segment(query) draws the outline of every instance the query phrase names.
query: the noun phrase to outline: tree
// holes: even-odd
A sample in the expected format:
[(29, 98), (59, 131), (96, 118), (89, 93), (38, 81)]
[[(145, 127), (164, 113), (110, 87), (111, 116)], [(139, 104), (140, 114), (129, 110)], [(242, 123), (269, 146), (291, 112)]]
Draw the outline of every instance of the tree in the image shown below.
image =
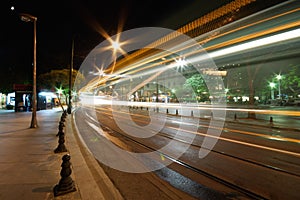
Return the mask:
[[(41, 74), (38, 78), (38, 82), (39, 90), (48, 90), (53, 91), (55, 92), (57, 88), (59, 88), (63, 90), (63, 94), (67, 97), (69, 90), (69, 69), (64, 69), (60, 70), (51, 70), (50, 72), (43, 74)], [(75, 79), (77, 83), (80, 83), (84, 81), (84, 76), (77, 70), (72, 69), (72, 85), (74, 85)]]
[(290, 91), (293, 97), (300, 93), (300, 67), (298, 66), (293, 66), (289, 69), (288, 73), (284, 75), (284, 79), (281, 81), (282, 87), (288, 91)]
[(208, 95), (209, 97), (208, 90), (208, 89), (206, 85), (205, 81), (201, 75), (200, 74), (196, 74), (190, 77), (191, 78), (186, 79), (186, 81), (184, 85), (185, 88), (188, 89), (192, 88), (193, 95), (195, 95), (195, 94), (200, 97), (200, 101), (204, 101), (208, 100)]
[[(257, 76), (257, 75), (261, 68), (261, 65), (257, 66), (247, 66), (248, 78), (249, 95), (249, 105), (254, 105), (255, 101), (254, 96), (255, 95), (254, 84), (255, 79)], [(255, 118), (255, 115), (254, 117), (252, 112), (248, 114), (252, 115), (248, 117), (252, 118)]]
[(275, 85), (274, 89), (279, 90), (279, 80), (277, 79), (277, 75), (281, 75), (280, 83), (281, 91), (282, 95), (286, 96), (290, 96), (295, 97), (300, 93), (300, 70), (299, 66), (292, 66), (283, 74), (280, 73), (282, 72), (276, 73), (274, 73), (268, 76), (264, 79), (264, 83), (265, 87), (263, 90), (263, 93), (268, 94), (265, 96), (269, 96), (270, 88), (270, 83), (275, 83)]

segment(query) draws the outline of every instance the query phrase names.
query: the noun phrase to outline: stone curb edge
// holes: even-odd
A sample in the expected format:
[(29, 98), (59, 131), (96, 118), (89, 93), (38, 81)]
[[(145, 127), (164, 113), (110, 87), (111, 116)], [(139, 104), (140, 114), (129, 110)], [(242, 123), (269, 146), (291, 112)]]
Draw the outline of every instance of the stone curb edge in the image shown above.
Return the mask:
[(67, 117), (66, 130), (67, 140), (67, 149), (69, 150), (71, 157), (72, 168), (74, 172), (75, 182), (77, 186), (82, 199), (111, 199), (120, 200), (124, 199), (117, 188), (116, 188), (112, 182), (97, 162), (97, 161), (82, 140), (78, 131), (75, 121), (74, 110), (73, 113)]

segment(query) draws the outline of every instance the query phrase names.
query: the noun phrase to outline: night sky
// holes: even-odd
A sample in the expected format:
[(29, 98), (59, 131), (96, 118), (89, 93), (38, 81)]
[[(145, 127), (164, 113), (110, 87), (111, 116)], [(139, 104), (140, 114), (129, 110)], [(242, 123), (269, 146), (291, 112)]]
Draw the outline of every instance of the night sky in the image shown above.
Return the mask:
[[(81, 64), (85, 57), (94, 47), (105, 39), (98, 31), (100, 26), (110, 36), (117, 34), (118, 26), (123, 25), (122, 31), (140, 27), (163, 27), (175, 30), (185, 24), (221, 6), (231, 2), (231, 0), (212, 0), (208, 1), (198, 0), (113, 0), (106, 1), (100, 0), (64, 0), (60, 1), (56, 0), (47, 1), (39, 0), (1, 0), (0, 13), (2, 20), (2, 26), (0, 36), (0, 65), (1, 69), (0, 78), (1, 79), (0, 92), (6, 91), (12, 88), (13, 83), (23, 84), (32, 82), (33, 42), (33, 23), (27, 23), (20, 20), (19, 13), (27, 13), (37, 17), (37, 75), (48, 72), (52, 69), (57, 69), (68, 68), (70, 64), (72, 40), (74, 37), (74, 68), (79, 69)], [(10, 10), (11, 6), (14, 6), (15, 10)]]

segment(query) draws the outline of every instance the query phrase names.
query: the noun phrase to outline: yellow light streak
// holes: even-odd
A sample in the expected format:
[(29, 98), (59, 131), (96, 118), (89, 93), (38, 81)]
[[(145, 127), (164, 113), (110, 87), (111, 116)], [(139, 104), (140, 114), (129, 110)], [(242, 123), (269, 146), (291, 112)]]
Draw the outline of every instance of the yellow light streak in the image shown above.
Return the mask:
[[(112, 73), (115, 71), (115, 73), (119, 74), (123, 73), (134, 74), (147, 69), (150, 69), (157, 66), (161, 63), (153, 63), (153, 61), (158, 61), (156, 60), (161, 59), (171, 54), (170, 52), (160, 52), (151, 56), (138, 61), (126, 66), (126, 67), (122, 68), (120, 64), (125, 60), (128, 61), (129, 57), (127, 56), (121, 60), (117, 63), (113, 63), (112, 67), (105, 70), (106, 71)], [(292, 28), (300, 25), (300, 21), (296, 21), (291, 23), (272, 28), (270, 29), (247, 35), (228, 41), (227, 41), (195, 51), (187, 53), (183, 56), (187, 56), (194, 55), (200, 53), (204, 51), (210, 51), (228, 46), (239, 43), (259, 37)], [(213, 36), (210, 40), (218, 38), (250, 27), (256, 25), (272, 20), (276, 19), (295, 12), (299, 12), (300, 8), (289, 11), (273, 16), (266, 19), (261, 20), (232, 30), (225, 33)], [(107, 78), (99, 80), (99, 78), (96, 78), (90, 81), (89, 86), (84, 87), (83, 89), (88, 89), (90, 90), (104, 83), (108, 80), (115, 80), (119, 79), (115, 77), (113, 78)], [(178, 52), (185, 49), (193, 47), (191, 46), (186, 46), (178, 50)], [(170, 62), (170, 58), (169, 60), (164, 59), (164, 63)], [(197, 41), (200, 45), (204, 41)], [(215, 52), (212, 52), (213, 57)], [(102, 35), (107, 35), (106, 33)]]
[[(197, 132), (186, 130), (179, 130), (182, 131), (188, 132), (190, 133), (200, 135), (206, 137), (216, 138), (221, 140), (244, 145), (268, 150), (287, 154), (295, 156), (300, 157), (300, 153), (288, 151), (280, 149), (273, 148), (251, 143), (239, 141), (227, 138), (210, 135), (206, 133)], [(244, 131), (231, 129), (226, 128), (214, 127), (210, 125), (201, 125), (201, 127), (211, 128), (220, 130), (224, 130), (234, 132), (240, 134), (255, 136), (260, 137), (271, 140), (276, 140), (286, 142), (296, 143), (300, 143), (299, 139), (288, 138), (284, 137), (273, 136), (269, 136), (261, 133), (257, 133), (248, 131)], [(134, 120), (141, 123), (145, 123), (145, 121), (144, 121), (138, 118), (147, 118), (149, 118), (147, 116), (138, 114), (130, 113), (133, 116), (135, 116), (139, 117)], [(102, 108), (97, 108), (97, 110), (102, 110), (102, 114), (110, 115), (112, 114), (106, 110), (108, 109)], [(178, 130), (180, 129), (170, 126), (165, 125), (165, 127), (179, 131)], [(127, 112), (120, 111), (114, 110), (114, 112), (122, 114), (123, 113), (127, 114)], [(118, 115), (117, 117), (121, 118), (125, 118), (121, 116), (123, 115)], [(190, 123), (190, 125), (196, 125), (191, 123)]]
[[(255, 33), (248, 35), (232, 40), (223, 42), (219, 44), (208, 47), (207, 47), (203, 50), (210, 51), (214, 49), (221, 48), (230, 45), (245, 41), (257, 37), (262, 36), (265, 34), (269, 34), (273, 33), (277, 31), (281, 31), (289, 28), (296, 27), (299, 25), (299, 21), (290, 24), (284, 25), (270, 29), (271, 30), (262, 31), (258, 33)], [(211, 40), (216, 39), (241, 30), (248, 28), (252, 26), (261, 24), (268, 21), (275, 20), (276, 20), (276, 18), (282, 17), (286, 15), (291, 14), (300, 10), (300, 8), (299, 8), (289, 11), (273, 16), (256, 22), (234, 29), (225, 33), (216, 35), (208, 39)], [(171, 54), (169, 52), (169, 54), (161, 56), (156, 59), (159, 59), (163, 58), (166, 56)], [(201, 40), (203, 41), (198, 41), (199, 44), (203, 44), (205, 40)], [(118, 62), (122, 65), (124, 59), (123, 59)], [(193, 47), (191, 46), (186, 46), (185, 49)]]
[[(230, 47), (217, 51), (208, 53), (207, 55), (199, 58), (195, 58), (195, 60), (191, 60), (191, 62), (198, 62), (202, 59), (206, 59), (213, 58), (225, 55), (230, 54), (244, 50), (250, 49), (274, 43), (274, 42), (278, 42), (298, 37), (300, 36), (299, 34), (300, 30), (298, 29), (295, 30), (268, 37), (257, 40), (242, 44)], [(164, 54), (159, 56), (159, 58), (153, 57), (147, 58), (142, 61), (140, 61), (117, 71), (117, 73), (125, 73), (129, 75), (133, 74), (137, 74), (139, 72), (161, 65), (161, 63), (151, 63), (152, 62), (158, 59), (167, 56)], [(298, 26), (300, 25), (300, 21), (292, 24), (287, 25), (280, 27), (274, 28), (271, 30), (267, 30), (260, 33), (255, 33), (250, 36), (246, 36), (242, 38), (239, 38), (230, 42), (230, 43), (226, 42), (221, 45), (229, 45), (248, 40), (254, 37), (258, 37), (261, 35), (269, 33), (273, 33), (286, 28)], [(101, 82), (95, 82), (94, 85), (98, 85), (108, 80), (103, 78)], [(188, 54), (196, 54), (203, 50), (202, 49), (198, 51), (194, 51)], [(145, 66), (142, 66), (148, 63), (152, 64)], [(187, 57), (191, 55), (186, 54)], [(171, 61), (170, 60), (165, 61), (163, 62)], [(174, 63), (173, 66), (177, 66)]]

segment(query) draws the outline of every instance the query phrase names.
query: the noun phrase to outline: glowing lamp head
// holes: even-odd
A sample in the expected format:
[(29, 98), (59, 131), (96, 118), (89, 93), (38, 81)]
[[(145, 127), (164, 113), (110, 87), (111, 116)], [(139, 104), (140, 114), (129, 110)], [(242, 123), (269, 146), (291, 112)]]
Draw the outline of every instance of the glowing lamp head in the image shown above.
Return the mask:
[(276, 84), (272, 82), (270, 82), (269, 85), (271, 88), (275, 88)]
[(112, 41), (112, 46), (115, 51), (120, 49), (120, 44), (118, 42), (114, 41), (113, 43)]

